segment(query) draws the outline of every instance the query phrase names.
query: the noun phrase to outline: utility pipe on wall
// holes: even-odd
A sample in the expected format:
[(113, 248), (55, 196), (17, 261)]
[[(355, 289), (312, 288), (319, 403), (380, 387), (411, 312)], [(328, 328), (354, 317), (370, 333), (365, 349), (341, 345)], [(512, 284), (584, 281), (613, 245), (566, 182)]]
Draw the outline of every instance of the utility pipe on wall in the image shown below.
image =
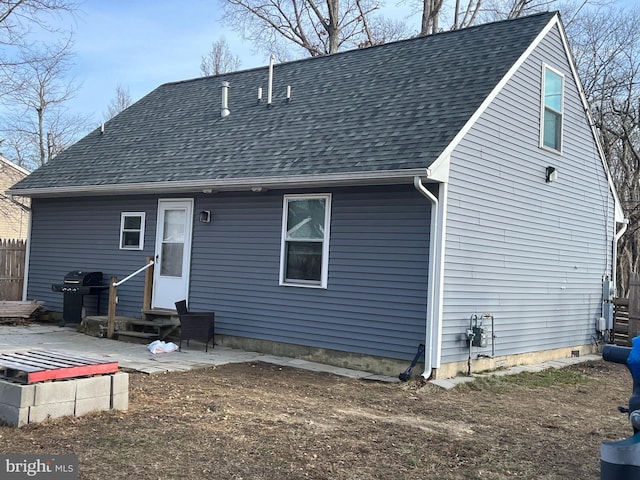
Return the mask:
[(615, 240), (613, 246), (612, 271), (612, 281), (613, 287), (617, 292), (617, 253), (618, 243), (620, 239), (625, 233), (627, 229), (629, 224), (629, 219), (624, 217), (622, 224), (622, 228), (615, 235)]
[(438, 223), (438, 200), (423, 184), (421, 178), (416, 176), (414, 179), (414, 187), (425, 197), (431, 202), (431, 215), (429, 257), (429, 274), (427, 298), (425, 353), (425, 368), (423, 376), (426, 380), (431, 376), (433, 367), (432, 357), (434, 346), (434, 329), (436, 312), (435, 301), (437, 297), (436, 284), (437, 267), (438, 263), (436, 260), (437, 253)]

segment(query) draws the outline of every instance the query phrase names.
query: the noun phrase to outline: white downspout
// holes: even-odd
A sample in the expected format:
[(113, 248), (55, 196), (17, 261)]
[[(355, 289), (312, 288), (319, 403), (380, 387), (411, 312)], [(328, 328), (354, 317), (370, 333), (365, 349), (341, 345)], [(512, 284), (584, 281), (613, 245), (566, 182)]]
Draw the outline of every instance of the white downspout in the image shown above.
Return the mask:
[(438, 262), (436, 257), (438, 254), (438, 199), (424, 186), (420, 177), (416, 176), (414, 179), (414, 187), (431, 202), (431, 217), (430, 234), (429, 257), (429, 276), (427, 296), (426, 328), (425, 347), (425, 369), (422, 375), (426, 380), (431, 376), (433, 367), (432, 357), (433, 353), (435, 316), (436, 316), (435, 300), (437, 296), (436, 287), (436, 279)]
[[(27, 230), (27, 238), (25, 250), (25, 259), (23, 286), (22, 301), (27, 301), (28, 280), (29, 276), (30, 250), (31, 245), (32, 223), (33, 210), (31, 209), (29, 213), (28, 225)], [(33, 198), (31, 201), (31, 206), (33, 203)]]
[(617, 292), (617, 255), (618, 243), (621, 237), (623, 236), (627, 229), (629, 224), (629, 218), (624, 218), (622, 222), (622, 227), (615, 235), (615, 241), (613, 245), (612, 266), (612, 281), (613, 287)]

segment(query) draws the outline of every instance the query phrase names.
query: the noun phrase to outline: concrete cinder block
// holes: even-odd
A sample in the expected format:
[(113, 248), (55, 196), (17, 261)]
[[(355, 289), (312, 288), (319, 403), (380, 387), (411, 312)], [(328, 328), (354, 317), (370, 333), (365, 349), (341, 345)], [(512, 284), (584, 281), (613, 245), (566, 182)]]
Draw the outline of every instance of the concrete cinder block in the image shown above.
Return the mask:
[(35, 385), (25, 385), (17, 384), (5, 381), (0, 381), (0, 403), (2, 403), (20, 408), (31, 406), (34, 402), (35, 390)]
[(111, 408), (115, 410), (128, 410), (128, 392), (123, 393), (115, 394), (111, 396)]
[(102, 396), (89, 398), (77, 399), (75, 406), (75, 416), (78, 417), (93, 412), (109, 410), (111, 406), (111, 396), (108, 394)]
[(62, 380), (64, 381), (51, 382), (35, 384), (35, 393), (34, 406), (57, 403), (63, 403), (71, 401), (75, 401), (76, 393), (76, 380)]
[(76, 379), (76, 400), (88, 399), (105, 396), (109, 396), (111, 392), (111, 380), (110, 376), (95, 376), (97, 377), (83, 378)]
[(29, 407), (25, 407), (21, 408), (16, 406), (0, 403), (0, 420), (10, 426), (15, 427), (21, 427), (29, 423)]
[(29, 423), (39, 423), (50, 418), (56, 418), (66, 416), (73, 416), (75, 412), (75, 400), (70, 401), (58, 402), (35, 405), (29, 408)]
[(128, 395), (129, 387), (129, 374), (124, 372), (118, 372), (110, 376), (111, 380), (111, 391), (112, 395), (127, 393)]

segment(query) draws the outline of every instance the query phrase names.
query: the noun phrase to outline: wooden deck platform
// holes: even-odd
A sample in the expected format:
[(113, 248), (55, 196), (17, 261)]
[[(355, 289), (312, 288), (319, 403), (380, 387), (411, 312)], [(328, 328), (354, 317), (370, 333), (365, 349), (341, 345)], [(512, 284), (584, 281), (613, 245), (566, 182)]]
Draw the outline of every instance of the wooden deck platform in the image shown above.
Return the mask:
[(37, 312), (42, 306), (44, 302), (0, 301), (0, 324), (18, 324), (27, 323), (37, 315)]
[(73, 353), (48, 350), (33, 350), (29, 351), (0, 354), (0, 378), (17, 382), (30, 384), (44, 381), (66, 379), (85, 376), (114, 373), (118, 371), (118, 362), (104, 360)]

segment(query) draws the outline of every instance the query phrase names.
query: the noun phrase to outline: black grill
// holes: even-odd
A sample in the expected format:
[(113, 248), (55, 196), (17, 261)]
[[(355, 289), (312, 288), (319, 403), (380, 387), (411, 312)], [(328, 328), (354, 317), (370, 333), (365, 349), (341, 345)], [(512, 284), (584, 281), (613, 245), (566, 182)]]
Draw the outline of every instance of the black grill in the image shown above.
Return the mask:
[(65, 275), (62, 284), (52, 284), (52, 291), (63, 293), (63, 317), (62, 324), (69, 323), (80, 323), (82, 319), (82, 311), (84, 304), (84, 297), (88, 295), (96, 296), (96, 314), (100, 315), (100, 294), (109, 287), (102, 284), (103, 274), (99, 272), (71, 271)]

